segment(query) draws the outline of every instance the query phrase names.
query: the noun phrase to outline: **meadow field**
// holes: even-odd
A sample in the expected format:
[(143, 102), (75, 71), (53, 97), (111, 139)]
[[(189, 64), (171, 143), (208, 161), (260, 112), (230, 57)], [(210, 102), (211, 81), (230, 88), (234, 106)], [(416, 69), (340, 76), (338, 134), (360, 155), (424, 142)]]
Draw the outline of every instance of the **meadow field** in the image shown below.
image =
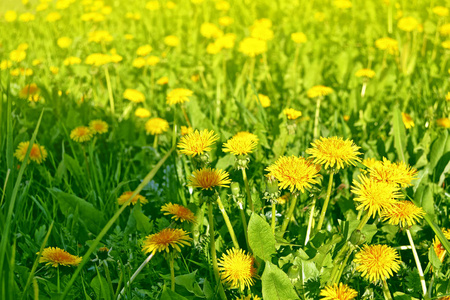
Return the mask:
[(0, 300), (33, 299), (141, 299), (342, 300), (363, 299), (410, 300), (450, 300), (450, 84), (450, 0), (25, 0), (1, 0), (0, 11)]

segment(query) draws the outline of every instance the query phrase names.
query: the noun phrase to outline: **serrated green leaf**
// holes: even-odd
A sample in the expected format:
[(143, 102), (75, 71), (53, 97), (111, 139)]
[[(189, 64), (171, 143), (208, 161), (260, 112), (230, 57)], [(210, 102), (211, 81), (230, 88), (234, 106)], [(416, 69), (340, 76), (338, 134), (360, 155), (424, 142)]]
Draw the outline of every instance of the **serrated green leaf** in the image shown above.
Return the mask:
[(254, 212), (251, 216), (248, 227), (248, 237), (250, 246), (253, 251), (255, 255), (264, 260), (270, 260), (272, 255), (276, 253), (275, 244), (275, 238), (273, 234), (270, 226), (262, 217), (255, 213)]
[(287, 274), (273, 264), (267, 261), (264, 272), (261, 278), (262, 282), (262, 289), (263, 299), (268, 300), (282, 300), (299, 299), (289, 278)]

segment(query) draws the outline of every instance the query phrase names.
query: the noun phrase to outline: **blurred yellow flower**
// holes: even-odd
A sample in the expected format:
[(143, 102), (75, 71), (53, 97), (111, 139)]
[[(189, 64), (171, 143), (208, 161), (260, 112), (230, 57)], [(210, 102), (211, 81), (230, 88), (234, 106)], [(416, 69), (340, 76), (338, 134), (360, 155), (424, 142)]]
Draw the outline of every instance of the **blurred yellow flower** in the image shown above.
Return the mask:
[(398, 50), (398, 42), (395, 40), (391, 38), (387, 37), (383, 38), (381, 38), (376, 40), (375, 42), (375, 46), (379, 49), (381, 50), (385, 50), (390, 54), (397, 54)]
[(29, 22), (35, 20), (35, 15), (31, 13), (27, 12), (26, 13), (22, 13), (19, 17), (19, 21), (24, 22)]
[(145, 126), (147, 134), (155, 135), (159, 135), (165, 132), (169, 129), (169, 125), (167, 121), (161, 118), (153, 118), (148, 120), (145, 124)]
[(374, 71), (370, 69), (365, 68), (358, 70), (355, 74), (355, 76), (360, 77), (373, 78), (375, 75), (375, 71)]
[(230, 3), (226, 1), (222, 0), (220, 0), (216, 2), (215, 8), (220, 11), (228, 11), (230, 8)]
[(125, 18), (135, 20), (140, 20), (141, 18), (141, 14), (137, 12), (135, 13), (131, 12), (127, 12), (125, 15)]
[(307, 42), (307, 38), (305, 34), (302, 32), (296, 32), (291, 34), (291, 39), (294, 43), (299, 44), (305, 43)]
[(173, 47), (177, 47), (180, 43), (180, 42), (179, 38), (173, 35), (169, 35), (164, 38), (164, 43), (168, 46)]
[(437, 125), (444, 128), (450, 128), (450, 119), (448, 118), (441, 118), (436, 120)]
[(170, 79), (166, 76), (162, 76), (164, 77), (159, 78), (156, 83), (159, 85), (163, 85), (168, 84), (169, 80)]
[(108, 124), (102, 120), (92, 120), (91, 122), (90, 120), (89, 126), (90, 130), (94, 133), (92, 134), (102, 134), (108, 132), (108, 128), (109, 128)]
[(239, 52), (240, 52), (250, 57), (254, 57), (263, 53), (267, 52), (267, 45), (266, 41), (260, 40), (252, 37), (248, 37), (246, 38), (240, 42), (239, 47)]
[(7, 23), (8, 22), (14, 22), (17, 18), (17, 12), (10, 10), (5, 12), (4, 17)]
[(59, 72), (59, 67), (54, 66), (50, 66), (49, 68), (50, 72), (54, 75), (57, 75)]
[(261, 26), (253, 26), (251, 29), (250, 34), (251, 32), (251, 37), (254, 38), (264, 41), (268, 41), (273, 39), (274, 37), (274, 32), (269, 27)]
[(352, 7), (352, 4), (350, 0), (334, 0), (333, 5), (334, 3), (334, 6), (340, 9), (347, 9)]
[(409, 32), (413, 31), (417, 29), (419, 24), (419, 21), (413, 17), (405, 17), (401, 19), (400, 19), (397, 25), (399, 29), (403, 30), (404, 31)]
[(146, 9), (150, 10), (151, 11), (155, 11), (160, 9), (160, 5), (159, 1), (148, 1), (146, 5)]
[(125, 34), (124, 37), (126, 40), (130, 40), (134, 39), (134, 36), (131, 34)]
[(259, 101), (262, 107), (265, 108), (270, 107), (271, 103), (271, 101), (269, 97), (265, 95), (261, 94), (257, 94), (259, 95), (254, 95), (254, 99), (257, 101)]
[(46, 21), (49, 22), (55, 22), (61, 19), (62, 17), (60, 13), (58, 12), (53, 12), (49, 13), (46, 17)]
[(151, 52), (153, 48), (149, 45), (148, 44), (146, 45), (141, 46), (136, 50), (136, 54), (139, 56), (146, 56)]
[(26, 58), (27, 54), (25, 51), (21, 50), (12, 50), (9, 55), (9, 59), (14, 62), (20, 62), (24, 60)]
[[(134, 192), (132, 191), (125, 191), (117, 200), (119, 205), (124, 205), (130, 198)], [(139, 194), (138, 194), (132, 198), (132, 199), (127, 205), (128, 207), (131, 203), (132, 204), (134, 205), (138, 203), (139, 200), (140, 204), (144, 204), (148, 203), (148, 200), (143, 196)]]
[(67, 58), (63, 62), (65, 66), (76, 65), (81, 64), (81, 59), (79, 57), (71, 56)]
[(85, 59), (85, 63), (89, 65), (100, 66), (102, 66), (111, 62), (111, 58), (109, 55), (101, 53), (95, 53), (88, 55), (89, 56)]
[(149, 110), (144, 108), (137, 108), (135, 112), (135, 116), (141, 118), (146, 118), (150, 117), (151, 114)]
[(113, 39), (113, 38), (109, 31), (103, 30), (99, 30), (101, 31), (95, 31), (89, 32), (88, 42), (104, 43), (108, 43), (114, 40)]
[(232, 23), (233, 25), (234, 19), (229, 16), (224, 16), (219, 18), (219, 24), (222, 26), (227, 27), (225, 26), (230, 26)]
[(332, 88), (321, 85), (316, 85), (318, 86), (314, 86), (307, 91), (307, 96), (310, 98), (314, 98), (327, 96), (333, 92), (333, 90)]
[(437, 6), (433, 8), (432, 11), (435, 14), (442, 17), (445, 17), (449, 15), (449, 9), (446, 7), (441, 6)]
[(137, 57), (139, 58), (135, 58), (132, 63), (132, 66), (136, 68), (141, 68), (145, 66), (146, 64), (147, 66), (147, 61), (146, 59), (142, 57)]
[(62, 37), (57, 40), (57, 45), (61, 48), (68, 48), (72, 43), (72, 39), (68, 37)]
[(123, 98), (133, 102), (136, 103), (144, 102), (145, 100), (145, 95), (141, 92), (135, 89), (126, 89), (123, 94)]
[(91, 139), (93, 136), (93, 132), (87, 127), (83, 126), (79, 126), (71, 131), (70, 136), (71, 139), (75, 141), (80, 143), (91, 140)]
[(194, 131), (192, 127), (182, 126), (181, 127), (181, 135), (183, 136), (193, 133)]
[[(36, 143), (35, 142), (32, 146), (29, 156), (28, 164), (32, 161), (37, 162), (35, 163), (40, 164), (47, 159), (48, 154), (44, 146), (42, 146)], [(25, 142), (20, 142), (14, 154), (14, 156), (21, 162), (25, 161), (24, 160), (29, 147), (30, 143), (29, 141)]]
[(166, 101), (167, 104), (172, 105), (180, 103), (188, 102), (190, 97), (193, 95), (193, 91), (183, 88), (177, 88), (172, 90), (167, 94)]
[(402, 112), (401, 114), (402, 116), (402, 120), (406, 129), (409, 129), (415, 126), (414, 121), (410, 115)]
[(208, 38), (217, 38), (223, 35), (223, 33), (215, 24), (211, 23), (203, 23), (200, 28), (200, 32), (203, 37)]
[(12, 62), (9, 60), (2, 60), (0, 63), (0, 70), (3, 70), (8, 69), (12, 67)]
[(160, 62), (160, 58), (156, 56), (149, 56), (146, 60), (146, 65), (150, 66), (154, 66), (158, 64)]
[(301, 116), (303, 116), (302, 115), (301, 111), (296, 110), (292, 108), (287, 108), (283, 110), (283, 112), (289, 120), (295, 120)]
[(447, 23), (445, 24), (441, 26), (440, 25), (439, 31), (442, 36), (446, 36), (450, 35), (450, 23)]

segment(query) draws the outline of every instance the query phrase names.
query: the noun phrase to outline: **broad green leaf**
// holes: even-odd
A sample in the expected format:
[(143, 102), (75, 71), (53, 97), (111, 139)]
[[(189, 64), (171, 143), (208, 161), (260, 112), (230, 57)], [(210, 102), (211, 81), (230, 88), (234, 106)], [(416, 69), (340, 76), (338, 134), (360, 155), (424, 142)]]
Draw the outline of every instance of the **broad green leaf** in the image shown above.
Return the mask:
[(106, 279), (101, 276), (102, 275), (96, 275), (92, 280), (90, 284), (96, 295), (96, 299), (111, 299), (112, 295), (110, 293)]
[(170, 288), (165, 288), (162, 293), (161, 300), (186, 300), (188, 299), (184, 297), (169, 289)]
[(266, 264), (264, 272), (261, 278), (262, 282), (262, 292), (264, 300), (282, 300), (299, 299), (289, 278), (287, 274), (285, 273), (275, 265), (266, 260)]
[(255, 255), (264, 260), (270, 260), (272, 255), (276, 253), (275, 244), (275, 238), (273, 234), (270, 226), (262, 217), (255, 213), (254, 212), (251, 216), (248, 227), (248, 237), (250, 246), (253, 251)]
[(427, 166), (428, 170), (433, 170), (440, 159), (444, 154), (446, 149), (447, 142), (448, 136), (448, 131), (442, 131), (440, 135), (433, 143), (430, 153), (429, 163)]
[(56, 198), (59, 204), (61, 210), (63, 214), (67, 217), (77, 211), (80, 220), (86, 225), (87, 229), (93, 233), (97, 234), (105, 224), (105, 221), (103, 213), (95, 208), (92, 204), (88, 202), (83, 199), (71, 194), (66, 193), (56, 188), (51, 188), (53, 189), (49, 189), (50, 193)]
[(175, 277), (175, 283), (184, 287), (190, 292), (201, 298), (205, 298), (205, 296), (199, 285), (196, 281), (196, 276), (197, 270), (193, 272), (188, 274), (182, 275)]

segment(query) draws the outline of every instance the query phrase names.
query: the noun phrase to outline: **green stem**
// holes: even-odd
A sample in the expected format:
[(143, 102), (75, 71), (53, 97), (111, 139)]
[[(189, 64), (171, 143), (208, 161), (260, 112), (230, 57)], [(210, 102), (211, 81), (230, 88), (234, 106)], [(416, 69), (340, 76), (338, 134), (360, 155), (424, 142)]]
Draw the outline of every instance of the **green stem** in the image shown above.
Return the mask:
[(156, 149), (157, 149), (158, 143), (158, 135), (155, 135), (154, 137), (153, 148)]
[(422, 287), (423, 292), (423, 296), (427, 294), (427, 289), (423, 271), (421, 265), (419, 257), (417, 252), (415, 246), (412, 236), (409, 229), (407, 227), (406, 231), (412, 250), (415, 261), (418, 271)]
[(368, 213), (366, 213), (356, 229), (357, 230), (362, 230), (363, 228), (370, 218), (370, 214)]
[(314, 128), (313, 134), (313, 138), (316, 139), (319, 137), (319, 121), (320, 109), (322, 97), (318, 97), (317, 99), (315, 115)]
[(249, 205), (252, 212), (254, 212), (254, 208), (253, 203), (250, 192), (249, 185), (246, 173), (245, 168), (242, 168), (242, 173), (243, 179), (245, 186), (247, 196), (247, 200), (248, 204)]
[(284, 220), (282, 224), (281, 231), (281, 236), (283, 236), (289, 224), (291, 218), (296, 207), (297, 200), (298, 196), (297, 193), (294, 193), (290, 205), (287, 217)]
[(188, 126), (191, 127), (192, 127), (192, 126), (186, 112), (184, 107), (182, 103), (181, 105), (181, 108), (186, 121)]
[(336, 278), (334, 278), (333, 282), (335, 283), (339, 283), (341, 277), (346, 265), (347, 265), (348, 260), (350, 257), (353, 251), (353, 248), (351, 248), (347, 253), (347, 254), (343, 262), (339, 267), (339, 271), (337, 273)]
[(60, 292), (60, 273), (59, 264), (57, 267), (57, 291), (59, 295)]
[(383, 293), (386, 300), (393, 300), (393, 299), (390, 292), (388, 285), (385, 279), (381, 280), (383, 281)]
[(175, 291), (175, 281), (174, 264), (174, 257), (175, 256), (171, 255), (170, 262), (171, 281), (171, 290), (174, 291)]
[(211, 259), (212, 261), (214, 274), (216, 282), (219, 286), (219, 291), (221, 298), (226, 300), (226, 297), (220, 279), (217, 260), (217, 256), (215, 246), (215, 235), (214, 226), (213, 211), (213, 207), (211, 201), (208, 201), (208, 217), (209, 225), (210, 245)]
[(243, 226), (246, 242), (248, 252), (249, 251), (251, 251), (251, 249), (248, 240), (248, 228), (246, 219), (244, 210), (242, 204), (243, 203), (239, 203), (239, 208), (241, 219)]
[(275, 234), (276, 220), (276, 201), (274, 200), (272, 200), (272, 220), (271, 225), (273, 234)]
[(114, 291), (112, 283), (109, 269), (108, 265), (106, 261), (103, 261), (103, 262), (105, 269), (105, 273), (106, 277), (109, 287), (111, 295), (114, 295)]
[(111, 81), (107, 65), (104, 69), (105, 71), (105, 77), (106, 77), (108, 93), (110, 105), (111, 113), (114, 117), (115, 112), (114, 103), (113, 93), (112, 90)]
[(85, 148), (83, 144), (81, 144), (81, 145), (83, 152), (85, 162), (87, 173), (89, 180), (91, 180), (90, 169), (89, 170), (89, 165), (87, 157)]
[(314, 229), (314, 224), (313, 226), (314, 220), (314, 215), (316, 202), (316, 198), (314, 198), (313, 201), (310, 213), (307, 230), (305, 240), (305, 247), (309, 241), (310, 237), (310, 235), (313, 229)]
[(317, 231), (320, 231), (322, 228), (323, 223), (329, 202), (331, 194), (331, 188), (332, 190), (334, 172), (332, 170), (330, 173), (329, 181), (326, 198), (321, 213), (317, 227)]
[(134, 280), (142, 270), (148, 263), (152, 258), (154, 255), (152, 252), (146, 259), (139, 267), (134, 273), (129, 280), (122, 289), (120, 293), (117, 298), (119, 300), (124, 293), (126, 288), (128, 288)]
[(336, 256), (333, 260), (333, 263), (334, 267), (333, 267), (329, 281), (329, 283), (330, 285), (336, 282), (333, 280), (336, 278), (338, 273), (340, 270), (341, 262), (343, 258), (345, 253), (349, 250), (349, 246), (347, 242), (340, 250)]
[(227, 213), (219, 196), (217, 198), (217, 203), (221, 212), (227, 227), (233, 242), (234, 246), (236, 249), (240, 249), (234, 230), (232, 225), (230, 221)]

